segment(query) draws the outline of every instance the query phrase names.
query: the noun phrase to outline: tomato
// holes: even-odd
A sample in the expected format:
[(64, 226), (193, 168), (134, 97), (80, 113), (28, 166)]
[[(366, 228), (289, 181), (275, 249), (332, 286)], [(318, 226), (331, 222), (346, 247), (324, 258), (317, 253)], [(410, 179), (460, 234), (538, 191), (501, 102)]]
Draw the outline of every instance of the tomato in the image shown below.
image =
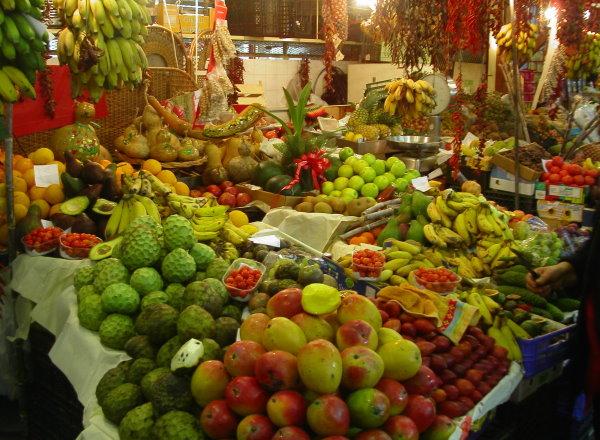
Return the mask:
[(559, 156), (554, 156), (552, 159), (552, 161), (550, 163), (555, 166), (559, 167), (563, 165), (564, 161), (563, 157)]
[(561, 170), (561, 168), (557, 166), (553, 166), (548, 170), (553, 174), (559, 174)]
[(273, 130), (271, 130), (264, 132), (263, 135), (265, 138), (270, 139), (277, 138), (278, 136), (278, 135), (277, 131)]
[(570, 164), (568, 169), (570, 174), (573, 176), (577, 176), (582, 174), (583, 172), (583, 168), (580, 166), (576, 164)]
[(588, 175), (587, 174), (584, 178), (584, 182), (586, 186), (587, 185), (591, 186), (595, 184), (596, 180), (596, 178)]
[(556, 173), (552, 173), (549, 178), (549, 182), (552, 183), (559, 183), (561, 179), (561, 177), (560, 175)]
[(586, 172), (586, 176), (592, 177), (595, 178), (597, 177), (599, 173), (598, 170), (593, 169), (591, 170), (587, 170)]
[(572, 176), (568, 174), (562, 177), (561, 182), (566, 185), (571, 185), (573, 182), (573, 176)]
[(583, 176), (579, 174), (573, 176), (573, 183), (576, 185), (581, 186), (584, 184), (585, 180)]

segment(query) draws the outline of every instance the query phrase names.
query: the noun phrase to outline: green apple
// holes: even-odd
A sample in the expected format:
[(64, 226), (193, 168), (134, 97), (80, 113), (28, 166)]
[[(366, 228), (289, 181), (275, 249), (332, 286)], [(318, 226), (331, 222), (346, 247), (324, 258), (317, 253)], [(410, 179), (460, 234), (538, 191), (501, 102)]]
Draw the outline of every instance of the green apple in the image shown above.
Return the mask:
[(375, 155), (372, 153), (367, 153), (362, 156), (362, 159), (366, 161), (369, 165), (370, 166), (377, 160)]
[(350, 147), (345, 147), (340, 150), (339, 155), (340, 160), (343, 162), (348, 158), (354, 155), (354, 150)]
[(351, 156), (345, 160), (344, 163), (344, 164), (352, 166), (355, 162), (359, 160), (356, 156)]
[(359, 175), (361, 171), (365, 168), (369, 166), (367, 162), (365, 160), (359, 159), (352, 164), (353, 169), (355, 174)]
[(415, 178), (421, 177), (421, 172), (420, 174), (419, 170), (409, 170), (405, 173), (408, 175), (409, 175), (411, 180)]
[(350, 178), (348, 183), (348, 187), (353, 189), (357, 191), (361, 191), (360, 190), (365, 183), (364, 179), (362, 177), (355, 175)]
[(394, 186), (396, 187), (397, 191), (401, 192), (406, 190), (410, 183), (410, 181), (405, 177), (399, 177), (401, 178), (397, 178), (394, 182)]
[(349, 178), (353, 176), (354, 174), (354, 170), (353, 172), (352, 166), (346, 164), (342, 165), (338, 168), (338, 176), (340, 177)]
[(335, 179), (334, 184), (334, 189), (340, 191), (344, 189), (348, 186), (349, 179), (346, 177), (339, 177)]
[(370, 166), (375, 170), (375, 171), (378, 176), (383, 175), (386, 171), (386, 164), (384, 160), (378, 159)]
[(389, 186), (390, 182), (386, 176), (382, 175), (383, 176), (377, 176), (373, 181), (374, 184), (378, 187), (380, 191), (383, 190)]
[(391, 172), (387, 172), (383, 174), (385, 175), (383, 176), (387, 177), (390, 182), (393, 182), (398, 177), (394, 176)]
[(406, 172), (406, 165), (400, 160), (397, 161), (397, 162), (393, 164), (390, 170), (390, 171), (394, 176), (399, 177), (403, 176)]
[(341, 197), (345, 199), (347, 198), (354, 199), (358, 198), (358, 193), (355, 189), (348, 187), (350, 188), (345, 188), (341, 193)]
[(340, 191), (342, 190), (333, 190), (329, 195), (329, 197), (341, 197), (342, 192)]
[(400, 160), (399, 158), (395, 156), (390, 156), (392, 157), (387, 158), (386, 163), (386, 169), (389, 171), (391, 168), (393, 164)]
[(370, 167), (365, 167), (360, 173), (360, 177), (362, 177), (365, 182), (373, 182), (377, 175), (374, 169)]
[(361, 195), (365, 197), (371, 197), (376, 198), (379, 193), (379, 190), (376, 184), (372, 183), (366, 183), (362, 186), (361, 191)]
[(335, 189), (334, 184), (333, 182), (329, 181), (324, 181), (321, 187), (321, 192), (326, 195), (328, 195)]
[(346, 205), (351, 202), (351, 201), (355, 199), (356, 198), (352, 197), (347, 196), (345, 197), (341, 197), (343, 201), (347, 204)]

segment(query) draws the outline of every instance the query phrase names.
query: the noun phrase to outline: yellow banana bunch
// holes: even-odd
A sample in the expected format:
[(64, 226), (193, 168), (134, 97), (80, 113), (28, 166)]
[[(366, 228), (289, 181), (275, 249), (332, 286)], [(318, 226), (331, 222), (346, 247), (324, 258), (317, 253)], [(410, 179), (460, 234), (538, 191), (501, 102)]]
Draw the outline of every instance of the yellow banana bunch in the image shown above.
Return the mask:
[(71, 73), (71, 91), (74, 98), (80, 96), (84, 90), (88, 91), (91, 99), (98, 103), (104, 90), (126, 87), (137, 87), (141, 85), (143, 73), (148, 68), (147, 59), (141, 45), (147, 32), (146, 26), (151, 24), (151, 18), (144, 1), (126, 0), (56, 0), (57, 8), (62, 19), (68, 26), (59, 34), (57, 51), (60, 64), (69, 66)]
[(512, 360), (521, 360), (522, 356), (520, 348), (510, 328), (506, 323), (506, 319), (497, 315), (493, 321), (493, 325), (489, 327), (487, 334), (495, 339), (495, 344), (505, 348), (508, 352), (508, 358)]
[[(516, 36), (517, 51), (519, 64), (523, 63), (530, 60), (536, 48), (537, 40), (539, 36), (539, 29), (537, 25), (533, 23), (527, 23), (523, 29)], [(511, 22), (503, 26), (495, 37), (498, 48), (499, 55), (504, 62), (506, 62), (512, 58), (513, 31)]]
[(408, 78), (403, 78), (387, 83), (385, 89), (388, 93), (384, 103), (384, 111), (390, 114), (395, 115), (403, 116), (408, 119), (416, 119), (429, 114), (436, 104), (434, 99), (435, 91), (431, 85), (426, 81), (422, 80), (414, 81)]
[(251, 236), (242, 229), (236, 226), (232, 222), (227, 221), (224, 225), (221, 231), (221, 237), (225, 240), (231, 243), (235, 246), (239, 246)]
[(135, 194), (137, 195), (126, 195), (117, 203), (110, 216), (106, 226), (104, 235), (108, 240), (116, 237), (123, 233), (134, 219), (146, 215), (151, 216), (159, 225), (161, 220), (158, 208), (154, 202), (150, 198)]
[(568, 57), (565, 63), (567, 79), (568, 78), (572, 80), (582, 79), (586, 79), (591, 75), (598, 72), (600, 68), (600, 34), (590, 33), (585, 33), (576, 53)]

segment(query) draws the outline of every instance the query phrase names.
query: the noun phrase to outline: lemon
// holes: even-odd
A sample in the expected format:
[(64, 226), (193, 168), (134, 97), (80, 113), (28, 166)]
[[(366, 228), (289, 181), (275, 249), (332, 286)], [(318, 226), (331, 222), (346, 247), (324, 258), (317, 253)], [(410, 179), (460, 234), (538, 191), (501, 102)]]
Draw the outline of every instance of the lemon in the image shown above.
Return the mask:
[(304, 287), (302, 292), (301, 303), (304, 310), (308, 313), (319, 315), (331, 313), (337, 309), (341, 303), (341, 296), (338, 289), (321, 283), (314, 283)]
[(229, 217), (230, 221), (236, 226), (239, 227), (250, 224), (249, 223), (249, 219), (247, 215), (243, 212), (238, 210), (234, 210), (230, 212), (229, 213)]

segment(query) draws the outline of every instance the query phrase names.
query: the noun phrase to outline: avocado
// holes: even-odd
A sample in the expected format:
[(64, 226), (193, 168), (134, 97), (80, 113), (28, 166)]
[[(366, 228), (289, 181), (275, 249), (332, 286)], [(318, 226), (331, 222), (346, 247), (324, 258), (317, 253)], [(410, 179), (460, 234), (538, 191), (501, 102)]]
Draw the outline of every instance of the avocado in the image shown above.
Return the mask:
[(103, 215), (107, 215), (107, 216), (111, 215), (113, 210), (116, 205), (116, 202), (104, 199), (105, 198), (98, 198), (92, 208), (93, 212)]
[(542, 328), (540, 324), (539, 323), (532, 320), (526, 320), (519, 325), (529, 334), (533, 337), (539, 336), (542, 332)]
[(74, 197), (87, 186), (83, 180), (79, 178), (74, 177), (67, 172), (63, 172), (60, 176), (61, 182), (63, 186), (66, 197)]
[(89, 234), (96, 235), (97, 233), (96, 223), (88, 216), (84, 213), (75, 216), (75, 220), (71, 228), (71, 232), (81, 233), (85, 233)]
[(85, 196), (77, 196), (63, 202), (60, 206), (60, 209), (62, 213), (73, 216), (78, 215), (84, 212), (88, 207), (91, 201)]
[(90, 185), (103, 183), (104, 175), (104, 170), (101, 165), (95, 162), (89, 161), (83, 167), (81, 171), (81, 178), (85, 183)]
[(109, 241), (103, 242), (97, 244), (90, 250), (89, 257), (90, 259), (95, 261), (110, 257), (112, 253), (115, 246), (122, 241), (123, 237), (121, 236)]

